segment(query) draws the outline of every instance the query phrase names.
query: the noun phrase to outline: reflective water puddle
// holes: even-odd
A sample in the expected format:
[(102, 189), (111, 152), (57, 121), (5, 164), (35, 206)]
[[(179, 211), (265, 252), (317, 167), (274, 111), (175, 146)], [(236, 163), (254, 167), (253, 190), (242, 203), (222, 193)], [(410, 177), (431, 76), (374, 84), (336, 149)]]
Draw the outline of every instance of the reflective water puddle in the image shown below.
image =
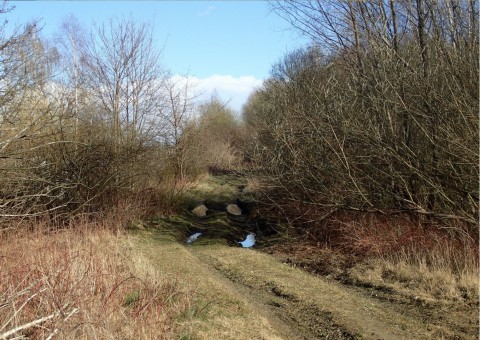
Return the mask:
[(202, 235), (202, 233), (198, 232), (193, 234), (187, 238), (186, 243), (190, 244), (191, 243), (195, 241), (198, 237)]
[(251, 247), (255, 244), (256, 240), (255, 239), (255, 234), (253, 233), (249, 233), (251, 234), (248, 234), (245, 240), (241, 242), (237, 242), (243, 246), (241, 247), (247, 248)]
[[(252, 247), (255, 243), (256, 242), (255, 235), (254, 233), (251, 233), (247, 235), (245, 240), (240, 242), (238, 242), (242, 247), (247, 248)], [(204, 233), (197, 232), (199, 233), (195, 233), (188, 237), (186, 241), (187, 244), (190, 244), (198, 239), (198, 237), (202, 235)]]

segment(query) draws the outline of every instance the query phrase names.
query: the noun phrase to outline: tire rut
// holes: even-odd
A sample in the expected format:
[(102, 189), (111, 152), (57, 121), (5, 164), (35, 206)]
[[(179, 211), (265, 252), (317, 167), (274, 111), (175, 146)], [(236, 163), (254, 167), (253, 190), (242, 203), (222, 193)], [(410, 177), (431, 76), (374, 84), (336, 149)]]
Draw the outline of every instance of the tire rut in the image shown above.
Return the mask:
[(206, 261), (211, 269), (226, 279), (252, 303), (262, 310), (263, 314), (267, 314), (272, 324), (280, 327), (281, 333), (286, 334), (288, 339), (355, 339), (360, 336), (352, 332), (337, 323), (333, 320), (332, 313), (322, 310), (314, 304), (308, 303), (291, 294), (284, 291), (273, 282), (268, 282), (260, 287), (255, 286), (242, 281), (241, 277), (235, 274), (235, 272), (221, 267), (213, 263)]
[(244, 291), (255, 300), (260, 301), (275, 317), (280, 319), (291, 328), (296, 330), (296, 339), (310, 339), (314, 338), (323, 339), (404, 339), (427, 338), (431, 334), (421, 322), (397, 313), (391, 305), (381, 303), (333, 283), (326, 281), (285, 265), (264, 254), (251, 250), (216, 246), (203, 247), (192, 247), (192, 252), (213, 269), (233, 283), (236, 287), (241, 286)]

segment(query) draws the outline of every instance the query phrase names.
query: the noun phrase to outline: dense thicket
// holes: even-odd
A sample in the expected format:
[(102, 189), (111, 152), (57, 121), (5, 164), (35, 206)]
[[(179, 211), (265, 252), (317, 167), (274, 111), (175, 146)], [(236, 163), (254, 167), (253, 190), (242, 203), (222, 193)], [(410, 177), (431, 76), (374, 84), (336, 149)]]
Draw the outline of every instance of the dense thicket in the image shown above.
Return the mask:
[(476, 226), (478, 211), (478, 166), (479, 158), (478, 135), (478, 70), (479, 64), (478, 1), (434, 1), (426, 0), (404, 1), (301, 1), (275, 2), (273, 9), (291, 23), (294, 28), (311, 37), (313, 46), (289, 54), (273, 67), (270, 79), (252, 96), (244, 107), (244, 117), (252, 132), (251, 154), (262, 172), (276, 190), (275, 202), (285, 204), (299, 203), (334, 210), (343, 208), (364, 211), (391, 212), (407, 211), (416, 216), (422, 215)]
[[(130, 18), (115, 18), (87, 32), (73, 16), (63, 21), (57, 39), (50, 41), (42, 37), (38, 23), (32, 23), (8, 33), (7, 26), (2, 27), (0, 39), (0, 222), (36, 217), (62, 221), (79, 214), (91, 214), (114, 208), (121, 200), (138, 199), (145, 205), (157, 204), (166, 205), (173, 204), (171, 194), (176, 194), (186, 180), (206, 169), (210, 163), (224, 166), (232, 162), (229, 128), (236, 124), (231, 112), (216, 101), (197, 108), (193, 89), (189, 81), (177, 81), (160, 62), (161, 50), (155, 48), (151, 25), (135, 22)], [(7, 13), (11, 10), (4, 3), (0, 13)], [(223, 133), (222, 137), (216, 136), (214, 130)]]
[(175, 144), (171, 146), (173, 156), (171, 165), (176, 170), (172, 172), (182, 181), (210, 171), (225, 170), (234, 170), (241, 166), (242, 152), (242, 144), (243, 136), (240, 122), (236, 118), (234, 112), (224, 103), (218, 98), (214, 96), (209, 101), (202, 103), (198, 106), (196, 117), (187, 121), (187, 123), (178, 138)]

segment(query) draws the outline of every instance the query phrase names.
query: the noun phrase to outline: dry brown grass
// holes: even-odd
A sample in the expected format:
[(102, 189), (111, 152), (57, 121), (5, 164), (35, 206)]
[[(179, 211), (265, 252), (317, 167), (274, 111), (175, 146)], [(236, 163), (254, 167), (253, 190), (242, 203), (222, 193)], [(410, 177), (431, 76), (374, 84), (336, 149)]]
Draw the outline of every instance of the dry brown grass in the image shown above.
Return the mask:
[(358, 282), (379, 287), (383, 287), (395, 292), (424, 301), (443, 301), (475, 303), (478, 299), (478, 274), (473, 271), (464, 271), (460, 273), (453, 272), (450, 267), (438, 265), (427, 265), (425, 259), (419, 258), (416, 262), (412, 261), (411, 256), (397, 256), (396, 258), (392, 257), (375, 259), (371, 259), (352, 268), (350, 272), (350, 277)]
[(331, 212), (317, 207), (291, 203), (283, 206), (284, 210), (301, 217), (296, 220), (296, 227), (288, 237), (290, 246), (275, 250), (268, 250), (273, 253), (285, 253), (290, 263), (303, 266), (309, 270), (351, 281), (363, 286), (373, 286), (400, 294), (412, 298), (433, 301), (478, 303), (478, 282), (479, 258), (478, 235), (473, 231), (475, 227), (457, 222), (420, 219), (405, 214), (387, 215), (342, 210)]
[(169, 338), (188, 335), (188, 317), (193, 294), (174, 278), (163, 275), (143, 257), (135, 252), (125, 234), (85, 223), (73, 229), (54, 232), (39, 228), (34, 231), (11, 231), (2, 233), (0, 240), (0, 338), (11, 336), (23, 336), (33, 338), (119, 338)]
[(384, 286), (409, 295), (428, 300), (469, 301), (478, 301), (478, 245), (475, 235), (470, 235), (462, 225), (442, 225), (438, 223), (431, 223), (415, 224), (406, 218), (381, 218), (369, 216), (364, 216), (356, 220), (343, 223), (341, 229), (342, 247), (362, 257), (364, 261), (351, 270), (350, 275), (355, 279), (365, 283)]

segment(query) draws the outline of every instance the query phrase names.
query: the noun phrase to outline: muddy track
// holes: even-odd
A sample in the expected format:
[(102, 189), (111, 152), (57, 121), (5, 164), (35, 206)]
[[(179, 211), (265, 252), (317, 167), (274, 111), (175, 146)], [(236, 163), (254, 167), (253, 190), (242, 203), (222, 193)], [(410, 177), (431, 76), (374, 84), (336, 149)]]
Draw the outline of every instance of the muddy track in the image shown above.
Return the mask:
[(191, 252), (209, 266), (226, 278), (230, 280), (235, 287), (241, 286), (246, 296), (262, 304), (267, 310), (277, 318), (282, 320), (289, 328), (295, 330), (295, 338), (302, 339), (354, 339), (358, 338), (373, 339), (405, 339), (424, 338), (434, 336), (426, 327), (418, 321), (396, 312), (393, 305), (379, 302), (356, 293), (349, 289), (306, 273), (298, 269), (289, 267), (264, 254), (252, 250), (221, 247), (212, 247), (204, 248), (200, 247), (190, 248)]
[[(214, 310), (205, 321), (207, 331), (198, 333), (194, 338), (208, 339), (212, 338), (235, 339), (373, 339), (470, 339), (472, 332), (449, 326), (448, 316), (452, 311), (450, 307), (444, 305), (440, 314), (445, 314), (444, 318), (428, 316), (428, 308), (390, 300), (393, 294), (388, 294), (383, 298), (382, 292), (341, 283), (308, 273), (300, 268), (286, 264), (274, 256), (254, 249), (245, 249), (238, 246), (238, 240), (248, 232), (258, 233), (260, 244), (273, 231), (265, 221), (259, 221), (251, 210), (253, 204), (245, 201), (237, 189), (218, 199), (218, 192), (208, 198), (204, 191), (181, 215), (160, 219), (152, 225), (156, 231), (152, 238), (164, 239), (160, 245), (149, 246), (146, 250), (162, 269), (185, 278), (199, 288), (198, 294), (214, 301), (212, 305)], [(235, 325), (249, 324), (248, 328), (231, 334), (222, 330), (233, 326), (224, 327), (225, 323)], [(236, 203), (242, 210), (241, 216), (234, 216), (226, 211), (226, 205)], [(205, 216), (195, 216), (191, 210), (202, 203), (209, 210)], [(189, 246), (185, 244), (186, 237), (200, 231), (203, 235)], [(243, 305), (242, 313), (225, 308), (230, 305)]]
[(447, 327), (430, 323), (428, 319), (419, 318), (418, 313), (409, 313), (409, 309), (400, 309), (396, 303), (381, 301), (359, 289), (342, 285), (285, 264), (272, 256), (252, 249), (233, 247), (210, 240), (200, 240), (191, 246), (182, 245), (158, 232), (140, 235), (136, 249), (147, 255), (159, 270), (167, 275), (171, 275), (191, 285), (209, 311), (202, 319), (193, 333), (194, 339), (399, 339), (438, 339), (442, 338), (461, 339), (469, 337), (449, 333)]
[(248, 301), (253, 304), (265, 314), (280, 331), (282, 335), (289, 339), (353, 339), (357, 338), (340, 325), (336, 324), (333, 319), (331, 313), (319, 309), (317, 305), (305, 303), (292, 295), (284, 292), (273, 283), (261, 288), (251, 286), (238, 282), (234, 274), (220, 271), (217, 272), (229, 279), (236, 289), (241, 292)]

